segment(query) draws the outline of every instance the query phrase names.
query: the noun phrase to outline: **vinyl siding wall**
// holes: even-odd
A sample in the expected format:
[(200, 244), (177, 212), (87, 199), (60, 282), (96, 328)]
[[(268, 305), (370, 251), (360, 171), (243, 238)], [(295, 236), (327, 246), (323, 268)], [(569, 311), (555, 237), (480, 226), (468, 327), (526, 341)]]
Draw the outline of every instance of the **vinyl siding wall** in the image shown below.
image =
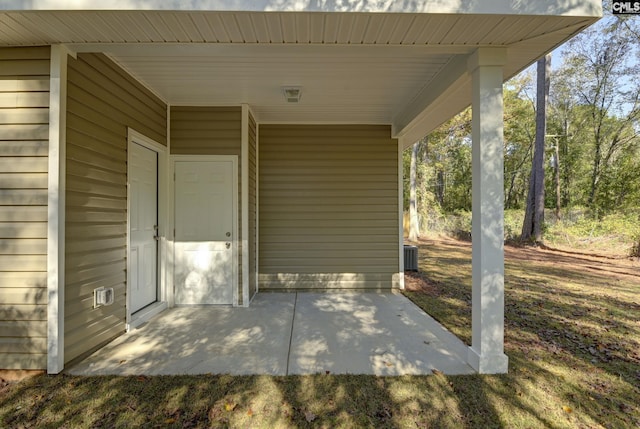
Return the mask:
[(50, 47), (37, 48), (0, 48), (0, 369), (45, 369), (47, 365), (47, 220), (47, 195)]
[(391, 289), (399, 264), (398, 213), (398, 158), (397, 141), (390, 138), (390, 126), (284, 125), (260, 125), (259, 130), (259, 241), (260, 245), (259, 280), (260, 290), (295, 289)]
[[(242, 112), (241, 107), (196, 107), (172, 106), (170, 117), (171, 143), (170, 147), (171, 155), (236, 155), (238, 159), (238, 213), (237, 224), (242, 225), (241, 191), (242, 187), (241, 177), (242, 121)], [(238, 300), (242, 303), (242, 278), (241, 237), (238, 237)]]
[[(127, 171), (127, 126), (166, 146), (166, 105), (105, 56), (100, 54), (79, 54), (77, 60), (69, 59), (68, 71), (67, 143), (66, 164), (66, 218), (65, 363), (99, 346), (125, 330), (126, 316)], [(113, 305), (93, 309), (93, 290), (101, 286), (114, 288), (115, 300)]]
[(249, 205), (248, 209), (249, 225), (249, 247), (250, 251), (249, 258), (249, 296), (252, 297), (257, 291), (257, 278), (256, 274), (257, 256), (256, 252), (257, 238), (257, 170), (257, 125), (253, 116), (249, 113), (249, 149), (248, 153), (249, 163)]

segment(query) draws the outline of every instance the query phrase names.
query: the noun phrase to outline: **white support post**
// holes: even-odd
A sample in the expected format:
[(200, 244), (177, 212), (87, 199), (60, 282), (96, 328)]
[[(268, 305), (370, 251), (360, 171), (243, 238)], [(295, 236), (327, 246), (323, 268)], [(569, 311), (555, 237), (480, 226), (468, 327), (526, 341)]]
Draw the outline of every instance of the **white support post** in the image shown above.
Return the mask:
[(503, 179), (503, 66), (506, 60), (506, 51), (501, 48), (480, 48), (469, 58), (468, 69), (472, 76), (472, 188), (472, 345), (469, 349), (468, 362), (478, 373), (506, 373), (508, 369), (508, 358), (504, 353), (504, 246), (503, 223), (504, 202)]
[(50, 69), (49, 126), (48, 176), (48, 220), (47, 243), (47, 278), (48, 300), (47, 333), (47, 373), (52, 374), (60, 373), (64, 367), (64, 317), (65, 257), (65, 191), (66, 123), (67, 73), (67, 59), (69, 54), (74, 55), (64, 46), (54, 44), (51, 48)]

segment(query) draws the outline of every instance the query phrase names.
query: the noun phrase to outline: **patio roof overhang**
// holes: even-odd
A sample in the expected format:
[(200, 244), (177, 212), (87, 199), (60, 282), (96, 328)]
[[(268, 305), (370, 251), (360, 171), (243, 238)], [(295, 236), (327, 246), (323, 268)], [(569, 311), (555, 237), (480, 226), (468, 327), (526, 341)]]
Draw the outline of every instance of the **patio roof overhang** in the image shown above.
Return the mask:
[[(357, 1), (216, 0), (184, 2), (178, 1), (136, 0), (75, 1), (47, 0), (9, 1), (0, 4), (0, 46), (23, 46), (63, 44), (74, 52), (104, 52), (170, 105), (250, 105), (258, 121), (264, 123), (371, 123), (392, 125), (394, 137), (400, 137), (405, 148), (472, 103), (471, 77), (467, 63), (477, 48), (500, 47), (507, 49), (503, 75), (506, 80), (599, 18), (602, 12), (600, 0), (553, 0), (531, 2), (493, 1)], [(287, 103), (282, 93), (284, 86), (302, 87), (302, 100), (295, 104)]]

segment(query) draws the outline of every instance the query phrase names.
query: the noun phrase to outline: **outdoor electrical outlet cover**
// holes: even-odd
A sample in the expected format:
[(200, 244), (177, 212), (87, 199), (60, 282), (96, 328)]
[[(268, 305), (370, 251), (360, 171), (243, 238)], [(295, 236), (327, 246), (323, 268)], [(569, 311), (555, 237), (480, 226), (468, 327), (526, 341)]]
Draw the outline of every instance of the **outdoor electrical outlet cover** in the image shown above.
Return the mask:
[(94, 289), (94, 309), (101, 306), (105, 306), (113, 304), (114, 300), (114, 292), (113, 288), (107, 288), (102, 287)]

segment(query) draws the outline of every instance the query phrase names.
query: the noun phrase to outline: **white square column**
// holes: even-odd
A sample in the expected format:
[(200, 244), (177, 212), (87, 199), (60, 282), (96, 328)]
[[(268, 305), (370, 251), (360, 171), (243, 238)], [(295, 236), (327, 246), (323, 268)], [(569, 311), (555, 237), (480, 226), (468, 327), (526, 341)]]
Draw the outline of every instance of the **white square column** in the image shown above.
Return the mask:
[(469, 349), (468, 362), (478, 373), (506, 373), (508, 369), (508, 358), (504, 353), (504, 230), (503, 151), (503, 66), (506, 61), (506, 50), (501, 48), (481, 48), (469, 57), (468, 69), (472, 76), (472, 258), (472, 345)]

